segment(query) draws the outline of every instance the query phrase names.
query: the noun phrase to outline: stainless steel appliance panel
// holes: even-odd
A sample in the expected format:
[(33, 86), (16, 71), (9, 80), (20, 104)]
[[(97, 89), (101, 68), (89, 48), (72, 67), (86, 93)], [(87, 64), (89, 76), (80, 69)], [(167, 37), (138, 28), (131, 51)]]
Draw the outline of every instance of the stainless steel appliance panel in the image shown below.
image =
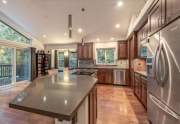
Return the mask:
[[(155, 98), (161, 102), (158, 103), (163, 103), (160, 105), (164, 105), (166, 106), (171, 110), (178, 115), (180, 115), (180, 67), (180, 50), (179, 46), (180, 42), (180, 19), (179, 19), (168, 26), (158, 33), (154, 35), (150, 38), (149, 45), (152, 51), (151, 52), (151, 58), (153, 55), (154, 59), (152, 69), (152, 71), (148, 71), (148, 91), (153, 97), (150, 98)], [(149, 99), (148, 102), (148, 109), (149, 117), (155, 122), (152, 124), (179, 124), (179, 122), (171, 122), (166, 114), (165, 114), (158, 109), (156, 111), (156, 108), (158, 104), (152, 104), (155, 102), (151, 99)], [(152, 119), (155, 118), (160, 117), (163, 116), (166, 118), (166, 121), (162, 123)], [(157, 115), (154, 114), (156, 113)]]
[(179, 124), (180, 122), (180, 116), (173, 111), (160, 101), (155, 97), (150, 94), (148, 96), (148, 106), (151, 106), (148, 109), (148, 114), (149, 120), (150, 120), (152, 124)]

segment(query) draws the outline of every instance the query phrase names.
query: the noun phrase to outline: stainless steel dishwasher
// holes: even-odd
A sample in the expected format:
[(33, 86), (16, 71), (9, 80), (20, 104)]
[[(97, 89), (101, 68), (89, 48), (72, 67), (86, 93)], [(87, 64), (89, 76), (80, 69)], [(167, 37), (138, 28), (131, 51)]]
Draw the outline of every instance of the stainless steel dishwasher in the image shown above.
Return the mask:
[(119, 85), (127, 85), (126, 82), (126, 70), (119, 69), (115, 69), (114, 72), (114, 84)]

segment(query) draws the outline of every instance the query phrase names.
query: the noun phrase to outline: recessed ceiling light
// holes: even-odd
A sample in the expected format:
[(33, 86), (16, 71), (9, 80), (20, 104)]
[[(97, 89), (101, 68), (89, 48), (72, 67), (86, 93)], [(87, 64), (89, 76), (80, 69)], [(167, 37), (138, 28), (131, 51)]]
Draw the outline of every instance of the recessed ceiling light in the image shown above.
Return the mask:
[(118, 8), (119, 7), (123, 6), (124, 3), (121, 1), (120, 0), (117, 4)]
[(120, 24), (116, 24), (115, 28), (116, 26), (116, 28), (120, 28)]
[(66, 33), (65, 31), (64, 36), (67, 36), (67, 32)]
[(100, 41), (99, 37), (98, 39), (97, 37), (96, 41)]
[(7, 0), (2, 0), (2, 2), (3, 4), (7, 4)]
[(84, 32), (83, 31), (82, 28), (79, 28), (78, 31), (80, 33)]
[(43, 37), (44, 38), (48, 37), (44, 34)]
[(111, 41), (115, 41), (113, 40), (116, 38), (112, 37), (110, 39)]

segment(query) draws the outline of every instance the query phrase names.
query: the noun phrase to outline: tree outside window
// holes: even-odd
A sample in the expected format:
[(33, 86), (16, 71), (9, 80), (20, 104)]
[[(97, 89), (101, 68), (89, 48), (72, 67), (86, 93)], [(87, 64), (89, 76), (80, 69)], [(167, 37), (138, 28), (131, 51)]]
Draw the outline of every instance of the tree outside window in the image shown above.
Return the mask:
[(110, 65), (115, 64), (115, 48), (100, 48), (96, 49), (97, 51), (97, 64), (105, 64)]

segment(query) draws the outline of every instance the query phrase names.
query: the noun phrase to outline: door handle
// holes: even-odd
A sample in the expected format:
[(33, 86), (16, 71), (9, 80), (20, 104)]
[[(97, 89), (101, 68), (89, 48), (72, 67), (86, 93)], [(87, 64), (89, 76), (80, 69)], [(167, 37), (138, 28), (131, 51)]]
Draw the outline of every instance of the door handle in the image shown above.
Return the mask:
[(150, 94), (149, 95), (149, 96), (152, 102), (160, 109), (169, 115), (173, 117), (178, 120), (180, 120), (180, 116), (173, 111), (159, 100)]
[(157, 77), (157, 64), (158, 58), (157, 58), (159, 54), (160, 50), (160, 44), (159, 44), (155, 53), (154, 62), (153, 66), (154, 65), (153, 69), (154, 71), (154, 75), (153, 76), (155, 80)]
[[(164, 45), (165, 44), (161, 43), (158, 55), (157, 54), (156, 69), (156, 79), (159, 85), (162, 86), (163, 86), (168, 77), (169, 70), (168, 69), (168, 62), (166, 52), (164, 46)], [(161, 63), (161, 69), (163, 66), (163, 69), (161, 70), (159, 70), (159, 67)], [(160, 57), (162, 59), (160, 62)]]

